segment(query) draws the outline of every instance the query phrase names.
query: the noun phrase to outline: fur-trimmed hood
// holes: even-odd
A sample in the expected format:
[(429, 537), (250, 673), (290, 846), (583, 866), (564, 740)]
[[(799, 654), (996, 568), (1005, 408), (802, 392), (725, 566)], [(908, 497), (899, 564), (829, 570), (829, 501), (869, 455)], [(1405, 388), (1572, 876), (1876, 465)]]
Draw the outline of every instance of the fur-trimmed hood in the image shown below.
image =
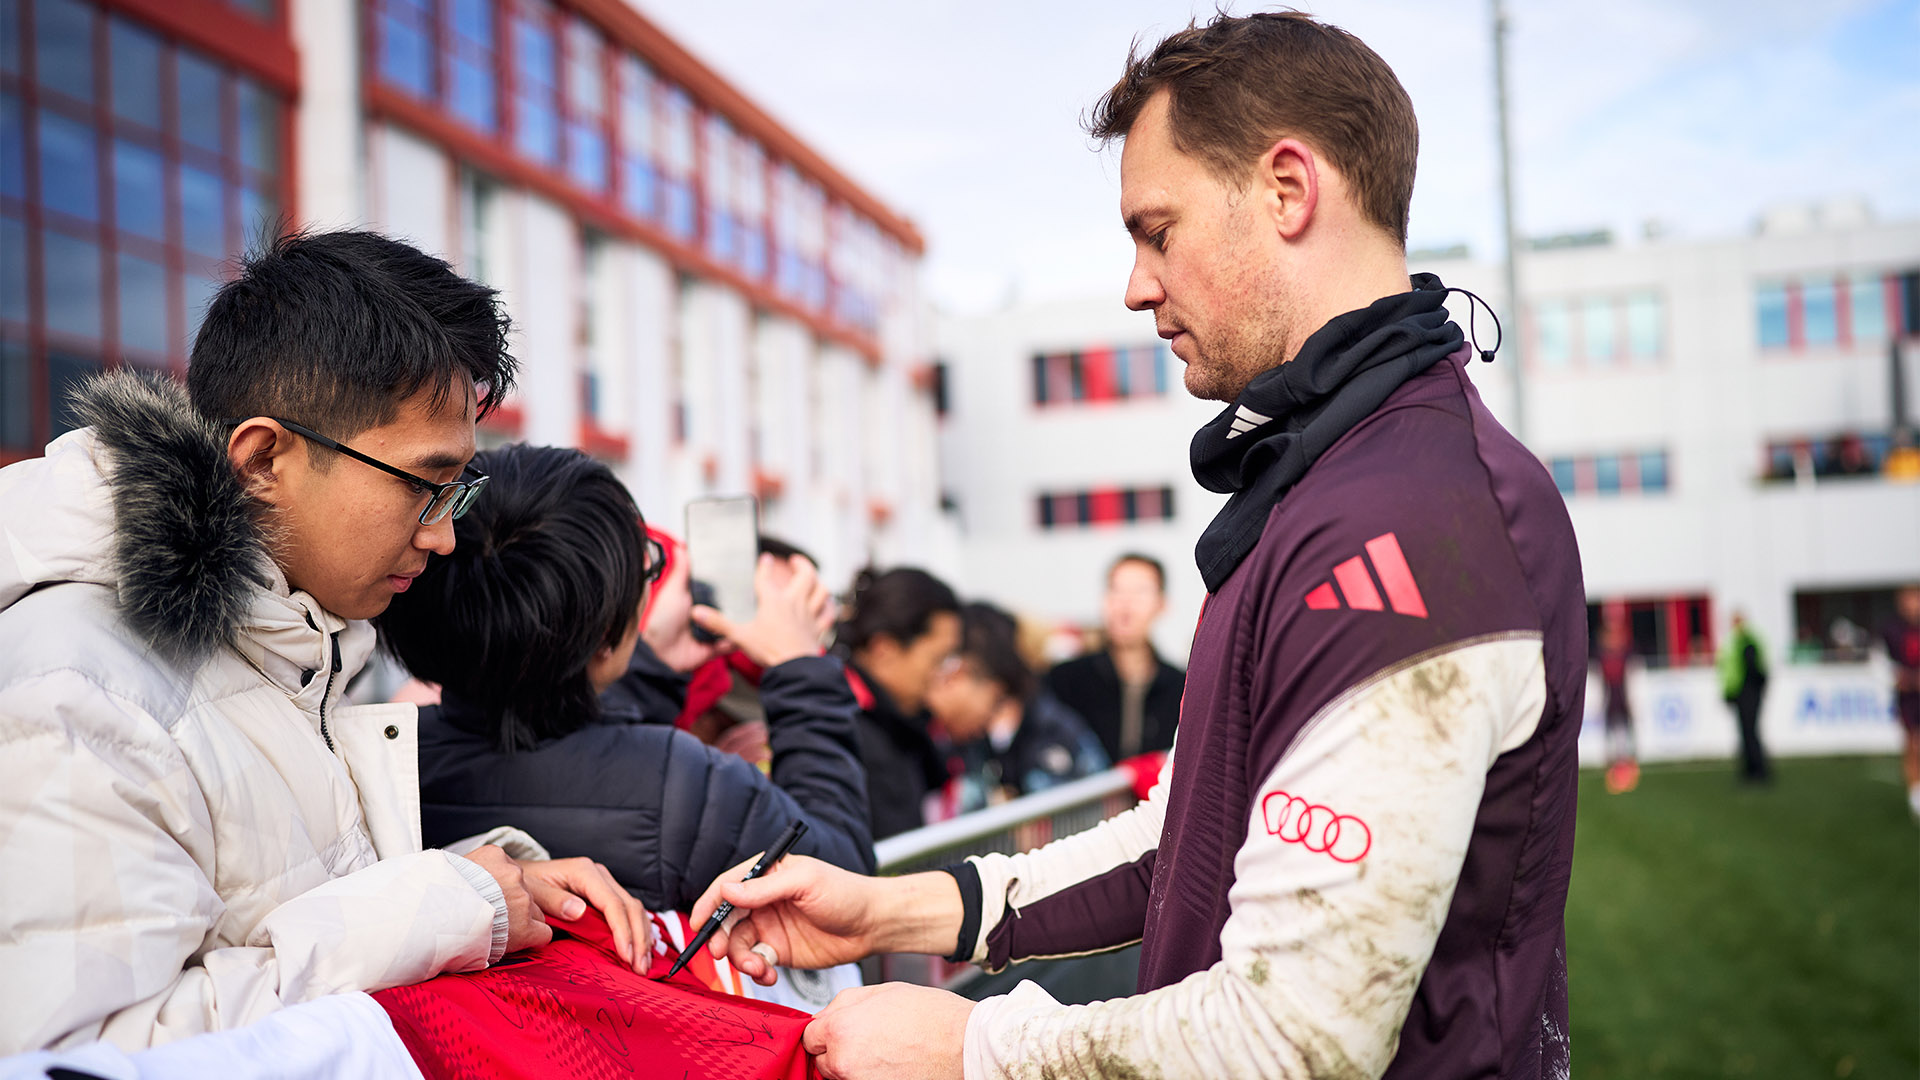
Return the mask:
[(230, 465), (219, 433), (196, 412), (179, 383), (122, 369), (91, 377), (74, 395), (74, 412), (84, 426), (52, 442), (45, 456), (0, 470), (0, 613), (38, 587), (73, 580), (114, 588), (121, 617), (143, 644), (170, 662), (193, 667), (224, 645), (236, 645), (264, 591), (289, 599), (283, 579), (268, 555), (254, 507)]

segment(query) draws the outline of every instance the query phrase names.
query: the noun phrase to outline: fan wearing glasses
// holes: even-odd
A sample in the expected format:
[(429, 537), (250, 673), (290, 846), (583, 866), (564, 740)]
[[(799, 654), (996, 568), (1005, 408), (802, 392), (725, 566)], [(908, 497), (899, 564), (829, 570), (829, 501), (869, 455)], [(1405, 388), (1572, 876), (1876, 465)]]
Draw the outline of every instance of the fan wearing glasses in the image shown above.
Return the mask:
[(476, 420), (511, 391), (516, 363), (505, 349), (507, 321), (492, 290), (459, 277), (442, 261), (371, 232), (288, 235), (255, 254), (213, 297), (193, 348), (187, 385), (121, 368), (84, 381), (70, 400), (78, 428), (51, 442), (44, 456), (0, 469), (0, 904), (0, 1055), (106, 1040), (128, 1050), (251, 1023), (288, 1005), (368, 991), (481, 968), (551, 937), (545, 918), (602, 910), (624, 955), (642, 971), (650, 961), (646, 911), (600, 865), (584, 858), (557, 860), (509, 819), (435, 850), (420, 844), (417, 711), (410, 704), (353, 705), (344, 690), (374, 649), (373, 617), (455, 542), (453, 521), (481, 495), (486, 478), (470, 472)]

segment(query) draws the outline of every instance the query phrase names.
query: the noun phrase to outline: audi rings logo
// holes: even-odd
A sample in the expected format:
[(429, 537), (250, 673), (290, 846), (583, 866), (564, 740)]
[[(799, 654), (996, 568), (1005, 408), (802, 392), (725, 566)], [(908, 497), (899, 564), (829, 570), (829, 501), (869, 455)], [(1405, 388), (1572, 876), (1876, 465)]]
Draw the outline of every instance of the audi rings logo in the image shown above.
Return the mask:
[(1342, 863), (1356, 863), (1365, 857), (1371, 849), (1372, 838), (1370, 828), (1356, 816), (1338, 814), (1325, 806), (1317, 805), (1283, 791), (1273, 791), (1262, 800), (1262, 811), (1268, 833), (1287, 843), (1298, 843), (1311, 852), (1325, 854)]

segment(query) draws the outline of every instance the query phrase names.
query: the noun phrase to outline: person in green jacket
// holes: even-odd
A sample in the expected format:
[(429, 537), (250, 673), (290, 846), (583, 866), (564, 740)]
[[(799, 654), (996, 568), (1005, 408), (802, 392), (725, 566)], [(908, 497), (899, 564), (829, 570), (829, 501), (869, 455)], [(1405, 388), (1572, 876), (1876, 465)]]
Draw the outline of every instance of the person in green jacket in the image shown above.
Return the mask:
[(1771, 781), (1771, 770), (1759, 730), (1759, 718), (1768, 678), (1763, 642), (1747, 622), (1742, 612), (1735, 612), (1732, 618), (1731, 631), (1718, 657), (1718, 664), (1724, 698), (1736, 711), (1740, 736), (1740, 778), (1744, 783), (1763, 784)]

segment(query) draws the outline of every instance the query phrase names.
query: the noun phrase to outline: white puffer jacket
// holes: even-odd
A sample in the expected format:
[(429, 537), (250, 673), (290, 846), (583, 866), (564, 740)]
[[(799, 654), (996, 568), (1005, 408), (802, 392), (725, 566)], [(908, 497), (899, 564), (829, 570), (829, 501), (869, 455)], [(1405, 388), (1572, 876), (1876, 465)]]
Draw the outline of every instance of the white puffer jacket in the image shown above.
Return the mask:
[[(179, 387), (115, 372), (88, 384), (79, 405), (88, 426), (54, 441), (46, 456), (0, 470), (0, 1054), (106, 1039), (129, 1049), (250, 1022), (284, 1005), (342, 991), (378, 989), (487, 965), (504, 945), (504, 908), (491, 878), (463, 857), (420, 847), (415, 710), (411, 705), (346, 705), (342, 691), (374, 647), (371, 626), (338, 618), (287, 585), (269, 559), (218, 436), (198, 419)], [(516, 832), (506, 838), (514, 855), (544, 855)]]

